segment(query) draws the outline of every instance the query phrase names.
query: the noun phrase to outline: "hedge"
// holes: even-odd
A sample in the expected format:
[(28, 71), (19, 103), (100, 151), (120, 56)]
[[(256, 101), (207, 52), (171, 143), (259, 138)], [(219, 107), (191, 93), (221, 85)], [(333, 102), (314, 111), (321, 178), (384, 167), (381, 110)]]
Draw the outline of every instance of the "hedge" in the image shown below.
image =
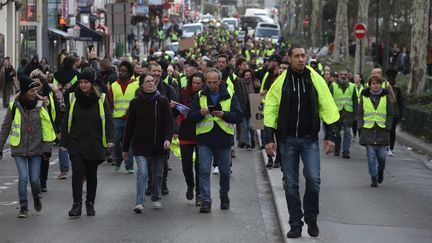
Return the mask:
[[(404, 115), (404, 119), (401, 124), (402, 125), (402, 129), (418, 137), (424, 138), (432, 143), (432, 111), (428, 109), (424, 106), (414, 105), (407, 105)], [(429, 112), (427, 111), (425, 110), (429, 110)]]

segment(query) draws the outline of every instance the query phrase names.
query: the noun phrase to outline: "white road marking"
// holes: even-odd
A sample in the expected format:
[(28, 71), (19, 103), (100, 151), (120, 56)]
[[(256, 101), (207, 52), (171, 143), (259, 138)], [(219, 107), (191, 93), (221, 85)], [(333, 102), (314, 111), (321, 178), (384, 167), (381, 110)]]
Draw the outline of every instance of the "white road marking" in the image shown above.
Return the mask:
[(16, 183), (3, 183), (3, 185), (8, 186), (14, 185)]
[(0, 186), (0, 189), (4, 190), (2, 189), (8, 189), (8, 187), (6, 186)]
[(3, 201), (5, 202), (0, 202), (0, 205), (5, 206), (10, 206), (11, 205), (18, 204), (18, 201)]

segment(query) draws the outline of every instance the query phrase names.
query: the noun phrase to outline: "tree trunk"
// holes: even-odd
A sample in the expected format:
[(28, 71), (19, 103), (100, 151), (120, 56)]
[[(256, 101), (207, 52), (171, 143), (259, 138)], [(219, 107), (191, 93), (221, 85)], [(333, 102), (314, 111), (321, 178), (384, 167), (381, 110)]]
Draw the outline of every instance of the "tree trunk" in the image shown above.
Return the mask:
[(391, 8), (393, 0), (385, 0), (380, 2), (384, 3), (383, 4), (383, 23), (381, 29), (382, 27), (382, 35), (383, 49), (384, 47), (383, 54), (383, 64), (382, 69), (384, 72), (388, 69), (389, 65), (389, 57), (390, 33), (391, 25), (390, 20), (391, 12), (392, 8)]
[(429, 15), (430, 0), (413, 0), (413, 16), (411, 36), (410, 64), (411, 70), (410, 75), (410, 79), (408, 85), (408, 94), (418, 94), (423, 92), (425, 88), (426, 66), (427, 44), (426, 46), (427, 41), (429, 28), (428, 24), (430, 19), (424, 17)]
[(289, 34), (293, 34), (295, 32), (296, 22), (295, 14), (296, 12), (296, 0), (288, 0), (287, 9), (288, 7), (287, 13), (288, 11), (287, 21), (288, 19), (288, 30)]
[(310, 23), (311, 23), (310, 30), (311, 33), (312, 47), (319, 47), (320, 45), (320, 41), (321, 33), (319, 30), (319, 26), (321, 23), (320, 17), (321, 15), (321, 0), (312, 0), (312, 11)]
[[(354, 68), (354, 72), (357, 73), (362, 73), (364, 69), (365, 65), (365, 51), (368, 43), (368, 27), (366, 31), (366, 35), (361, 41), (357, 39), (356, 42), (355, 63)], [(367, 27), (368, 20), (368, 16), (369, 0), (360, 0), (359, 2), (358, 15), (358, 23), (362, 23)]]
[(305, 14), (305, 2), (301, 2), (301, 5), (298, 19), (297, 20), (297, 30), (298, 36), (303, 36), (304, 32), (304, 27), (303, 23)]
[[(348, 27), (347, 4), (348, 0), (338, 0), (338, 3), (336, 19), (336, 24), (335, 39), (334, 44), (335, 48), (333, 54), (333, 61), (340, 61), (346, 65), (348, 64)], [(341, 55), (342, 59), (340, 60)]]

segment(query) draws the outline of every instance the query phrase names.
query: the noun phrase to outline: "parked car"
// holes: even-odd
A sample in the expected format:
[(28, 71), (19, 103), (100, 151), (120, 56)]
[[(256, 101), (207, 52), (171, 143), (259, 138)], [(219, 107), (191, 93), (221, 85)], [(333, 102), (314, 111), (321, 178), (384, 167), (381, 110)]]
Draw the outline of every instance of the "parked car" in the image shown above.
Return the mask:
[(184, 24), (182, 30), (182, 37), (185, 38), (189, 38), (193, 36), (195, 34), (201, 33), (204, 31), (204, 27), (202, 23), (190, 23), (188, 24)]
[(280, 26), (278, 24), (274, 24), (262, 22), (259, 22), (257, 25), (254, 35), (255, 40), (262, 40), (268, 38), (268, 39), (272, 39), (273, 42), (277, 42), (279, 40), (281, 32), (280, 30)]

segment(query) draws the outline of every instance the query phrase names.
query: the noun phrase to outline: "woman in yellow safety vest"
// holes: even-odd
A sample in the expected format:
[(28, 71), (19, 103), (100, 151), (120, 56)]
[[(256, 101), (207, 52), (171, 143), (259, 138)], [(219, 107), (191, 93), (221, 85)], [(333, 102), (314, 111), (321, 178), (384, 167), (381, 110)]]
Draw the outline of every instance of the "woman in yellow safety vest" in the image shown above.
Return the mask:
[(39, 178), (40, 174), (41, 158), (44, 153), (51, 151), (52, 142), (56, 136), (47, 110), (43, 103), (37, 96), (38, 88), (38, 83), (26, 76), (20, 78), (20, 93), (14, 102), (11, 102), (2, 125), (0, 135), (0, 154), (2, 157), (4, 146), (8, 137), (11, 145), (11, 154), (14, 158), (17, 166), (19, 176), (18, 183), (18, 192), (20, 205), (19, 218), (27, 218), (28, 211), (27, 188), (28, 178), (30, 181), (31, 189), (34, 201), (34, 207), (37, 212), (42, 210), (40, 181)]
[(369, 87), (363, 90), (358, 111), (358, 126), (360, 129), (360, 144), (366, 146), (369, 171), (372, 182), (371, 187), (375, 187), (383, 182), (385, 165), (386, 147), (389, 143), (389, 134), (393, 118), (393, 105), (388, 90), (381, 87), (383, 81), (381, 77), (377, 76), (371, 76), (368, 80)]
[[(38, 69), (35, 70), (30, 73), (30, 78), (38, 83), (38, 98), (44, 101), (46, 105), (47, 110), (54, 128), (57, 135), (58, 127), (58, 120), (59, 122), (58, 112), (59, 104), (53, 90), (50, 86), (47, 81), (47, 77), (43, 73), (43, 72)], [(42, 192), (47, 192), (47, 182), (49, 166), (49, 160), (53, 151), (48, 151), (43, 154), (41, 162), (40, 175), (40, 183)]]
[[(361, 97), (361, 93), (364, 89), (364, 86), (363, 75), (358, 73), (354, 75), (354, 78), (355, 90), (358, 100), (358, 104), (360, 104)], [(354, 119), (352, 127), (353, 133), (353, 141), (355, 141), (358, 129), (357, 122), (358, 121)]]
[(60, 150), (68, 150), (72, 166), (72, 177), (73, 205), (68, 214), (70, 218), (76, 218), (81, 216), (82, 200), (82, 183), (85, 176), (87, 183), (86, 206), (86, 211), (88, 216), (95, 216), (94, 206), (97, 184), (97, 166), (105, 160), (107, 149), (114, 147), (114, 128), (112, 116), (108, 101), (104, 93), (100, 93), (95, 86), (95, 71), (90, 67), (83, 70), (78, 77), (78, 84), (74, 92), (70, 93), (66, 100), (66, 114), (62, 124), (62, 134), (60, 142)]

